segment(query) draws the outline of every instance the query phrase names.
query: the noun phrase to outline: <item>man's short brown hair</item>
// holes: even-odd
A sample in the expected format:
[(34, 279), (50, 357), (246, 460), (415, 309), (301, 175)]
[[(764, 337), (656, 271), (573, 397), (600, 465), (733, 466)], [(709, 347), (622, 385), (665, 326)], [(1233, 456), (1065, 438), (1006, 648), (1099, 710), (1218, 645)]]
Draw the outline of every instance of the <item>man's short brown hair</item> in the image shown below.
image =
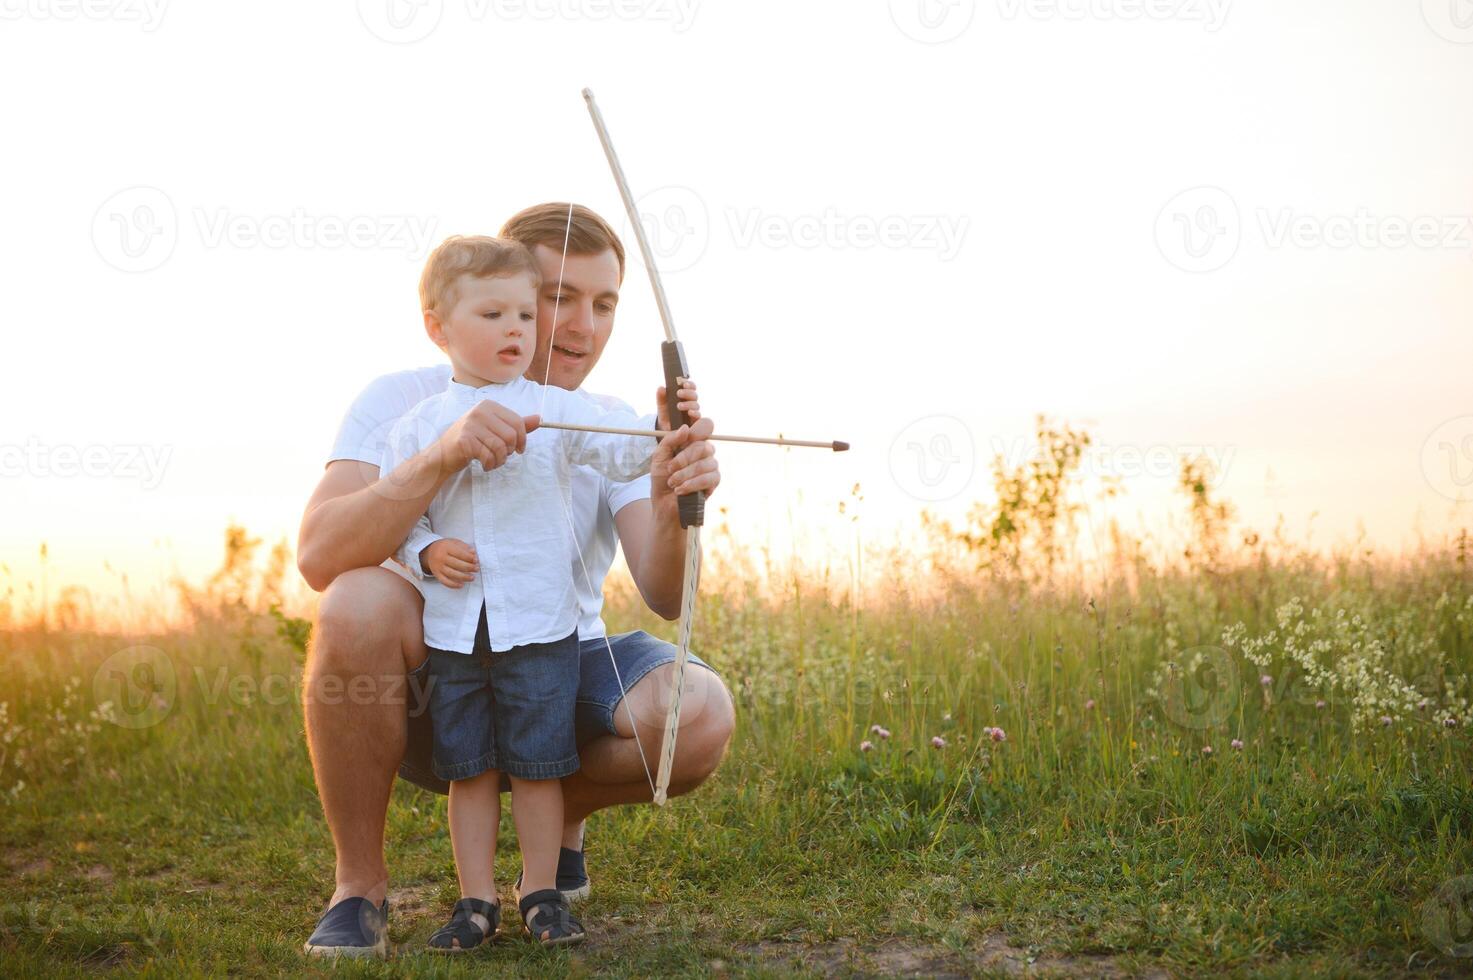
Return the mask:
[(620, 239), (608, 222), (589, 208), (565, 202), (550, 202), (529, 207), (516, 214), (505, 223), (499, 234), (504, 238), (514, 239), (530, 248), (541, 244), (562, 254), (565, 240), (568, 254), (594, 255), (611, 249), (617, 258), (621, 283), (625, 269), (625, 251)]
[(455, 283), (463, 275), (479, 278), (509, 277), (519, 274), (529, 274), (535, 288), (541, 288), (540, 270), (528, 247), (516, 240), (486, 236), (451, 236), (439, 245), (427, 259), (419, 285), (421, 310), (432, 310), (444, 318), (455, 303)]

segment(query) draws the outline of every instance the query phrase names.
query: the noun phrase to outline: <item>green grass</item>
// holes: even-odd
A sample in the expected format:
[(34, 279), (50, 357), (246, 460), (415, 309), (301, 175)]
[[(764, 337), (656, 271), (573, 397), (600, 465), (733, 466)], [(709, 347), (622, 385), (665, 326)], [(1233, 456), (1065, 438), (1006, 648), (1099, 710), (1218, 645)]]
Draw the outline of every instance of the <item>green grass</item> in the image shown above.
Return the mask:
[[(337, 967), (339, 975), (458, 975), (484, 971), (773, 974), (904, 969), (1002, 975), (1001, 953), (1062, 973), (1163, 971), (1172, 975), (1469, 975), (1473, 925), (1459, 876), (1473, 875), (1473, 784), (1466, 700), (1473, 649), (1473, 578), (1456, 556), (1428, 553), (1409, 563), (1265, 559), (1226, 571), (1158, 572), (1137, 563), (1094, 592), (943, 572), (941, 593), (921, 599), (902, 575), (854, 609), (845, 584), (795, 580), (782, 602), (708, 588), (697, 621), (698, 650), (721, 668), (738, 703), (738, 728), (728, 760), (706, 788), (663, 809), (628, 808), (595, 816), (588, 834), (594, 897), (583, 910), (592, 938), (580, 951), (546, 953), (518, 940), (452, 963), (419, 952), (456, 897), (444, 802), (400, 783), (389, 813), (393, 961)], [(0, 634), (8, 705), (0, 726), (0, 858), (4, 858), (0, 974), (246, 975), (329, 972), (298, 953), (332, 887), (331, 847), (311, 780), (298, 701), (300, 631), (226, 601), (202, 602), (194, 629), (131, 637), (15, 628)], [(1229, 625), (1261, 637), (1292, 598), (1309, 610), (1345, 609), (1363, 618), (1354, 637), (1304, 615), (1331, 666), (1373, 644), (1384, 679), (1316, 688), (1278, 650), (1263, 667), (1223, 644)], [(167, 689), (160, 657), (174, 668), (175, 692), (158, 723), (132, 729), (97, 716), (97, 691)], [(1375, 695), (1392, 701), (1393, 677), (1428, 699), (1382, 727)], [(609, 617), (618, 628), (659, 627), (621, 592)], [(518, 854), (508, 825), (497, 875), (513, 881)], [(122, 678), (99, 667), (134, 643), (160, 652), (124, 658)], [(1215, 673), (1193, 666), (1193, 647), (1216, 647)]]

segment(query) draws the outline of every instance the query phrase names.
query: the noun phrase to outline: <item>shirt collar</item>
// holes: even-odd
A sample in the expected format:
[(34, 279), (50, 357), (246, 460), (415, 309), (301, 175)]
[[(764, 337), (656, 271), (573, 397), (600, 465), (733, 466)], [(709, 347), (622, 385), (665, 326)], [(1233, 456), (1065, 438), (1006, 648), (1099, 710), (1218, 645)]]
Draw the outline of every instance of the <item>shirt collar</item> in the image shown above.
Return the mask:
[(488, 398), (494, 398), (503, 397), (511, 391), (528, 383), (522, 375), (507, 382), (501, 383), (493, 382), (480, 387), (476, 387), (456, 381), (452, 376), (448, 383), (448, 388), (452, 395), (459, 400), (470, 401), (479, 401)]

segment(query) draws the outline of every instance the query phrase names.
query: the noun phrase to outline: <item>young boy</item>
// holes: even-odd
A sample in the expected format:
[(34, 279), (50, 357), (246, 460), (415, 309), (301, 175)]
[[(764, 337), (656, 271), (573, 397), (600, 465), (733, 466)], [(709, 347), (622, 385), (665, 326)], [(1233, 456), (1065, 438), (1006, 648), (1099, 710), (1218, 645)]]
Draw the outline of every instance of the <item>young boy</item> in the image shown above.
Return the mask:
[[(526, 931), (545, 945), (579, 942), (585, 935), (554, 884), (563, 818), (560, 779), (579, 769), (573, 719), (579, 672), (573, 536), (568, 500), (571, 465), (588, 465), (613, 480), (626, 481), (649, 472), (654, 439), (530, 427), (525, 449), (489, 471), (476, 461), (448, 478), (396, 556), (423, 583), (425, 644), (429, 649), (429, 695), (433, 726), (433, 769), (450, 782), (449, 823), (461, 894), (450, 923), (430, 937), (431, 950), (456, 953), (474, 948), (495, 935), (500, 917), (493, 875), (501, 773), (508, 775), (524, 867), (520, 907)], [(535, 347), (539, 271), (529, 250), (513, 241), (479, 236), (449, 238), (430, 255), (419, 286), (427, 334), (450, 358), (453, 374), (447, 390), (418, 404), (394, 426), (382, 470), (386, 474), (428, 447), (484, 398), (543, 421), (652, 430), (657, 419), (524, 379)], [(698, 419), (694, 386), (687, 381), (678, 394)]]

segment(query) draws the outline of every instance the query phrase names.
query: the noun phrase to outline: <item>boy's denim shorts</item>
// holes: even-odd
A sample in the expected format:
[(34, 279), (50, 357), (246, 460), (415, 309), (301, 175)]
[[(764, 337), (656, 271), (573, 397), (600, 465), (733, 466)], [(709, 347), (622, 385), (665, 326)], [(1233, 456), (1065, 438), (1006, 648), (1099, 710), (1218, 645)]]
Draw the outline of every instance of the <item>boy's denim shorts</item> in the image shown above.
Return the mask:
[[(580, 746), (597, 737), (616, 733), (614, 713), (622, 697), (620, 682), (624, 691), (631, 689), (651, 671), (675, 660), (675, 646), (641, 630), (608, 637), (608, 647), (603, 636), (580, 641), (574, 727), (576, 744)], [(405, 756), (399, 770), (400, 777), (431, 792), (448, 793), (448, 781), (436, 774), (433, 762), (433, 720), (436, 707), (427, 696), (432, 690), (429, 684), (430, 659), (428, 659), (408, 677), (408, 735)], [(691, 653), (689, 663), (711, 670), (699, 657)], [(611, 647), (617, 668), (617, 676), (608, 652)]]
[(491, 651), (484, 609), (471, 654), (429, 649), (427, 691), (433, 728), (432, 773), (448, 781), (464, 780), (493, 769), (518, 778), (532, 780), (558, 779), (578, 771), (579, 763), (574, 727), (574, 711), (579, 679), (579, 645), (576, 631), (559, 641), (518, 646), (500, 653)]

